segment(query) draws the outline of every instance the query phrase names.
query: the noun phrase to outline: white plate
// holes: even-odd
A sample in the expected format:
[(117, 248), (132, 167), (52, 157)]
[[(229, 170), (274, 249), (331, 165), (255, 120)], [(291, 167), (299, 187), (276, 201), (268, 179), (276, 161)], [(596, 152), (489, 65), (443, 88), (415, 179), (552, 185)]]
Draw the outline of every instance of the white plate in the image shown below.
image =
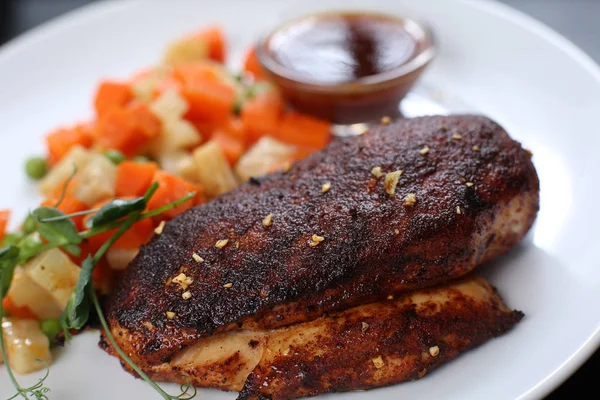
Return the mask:
[[(600, 107), (600, 69), (576, 47), (538, 22), (503, 5), (487, 1), (410, 0), (363, 1), (372, 7), (401, 13), (400, 4), (407, 6), (434, 26), (440, 40), (440, 54), (417, 92), (403, 105), (408, 114), (467, 110), (482, 112), (502, 123), (516, 139), (532, 150), (541, 181), (541, 210), (534, 230), (522, 246), (483, 271), (499, 289), (510, 306), (525, 311), (526, 317), (512, 332), (462, 356), (422, 380), (369, 392), (327, 395), (331, 399), (364, 399), (374, 395), (384, 399), (503, 399), (543, 397), (568, 376), (596, 349), (600, 339), (600, 263), (596, 254), (600, 221), (597, 205), (600, 192), (596, 175), (600, 170), (598, 122)], [(201, 1), (172, 0), (160, 2), (122, 1), (97, 4), (65, 16), (6, 45), (0, 51), (0, 163), (3, 188), (0, 194), (0, 207), (12, 207), (19, 217), (38, 202), (34, 187), (28, 183), (22, 171), (24, 156), (43, 152), (42, 136), (51, 128), (91, 116), (91, 99), (98, 80), (104, 77), (127, 77), (136, 69), (156, 62), (168, 40), (215, 21), (224, 24), (230, 35), (232, 51), (237, 55), (261, 32), (298, 10), (287, 1)], [(89, 333), (75, 339), (69, 348), (56, 352), (48, 383), (52, 399), (122, 399), (158, 397), (147, 385), (122, 371), (117, 361), (96, 347), (97, 333)], [(236, 395), (202, 390), (199, 399), (233, 399)], [(0, 374), (0, 399), (13, 393), (6, 374)], [(323, 0), (304, 0), (301, 11), (323, 7)], [(21, 379), (32, 383), (36, 376)]]

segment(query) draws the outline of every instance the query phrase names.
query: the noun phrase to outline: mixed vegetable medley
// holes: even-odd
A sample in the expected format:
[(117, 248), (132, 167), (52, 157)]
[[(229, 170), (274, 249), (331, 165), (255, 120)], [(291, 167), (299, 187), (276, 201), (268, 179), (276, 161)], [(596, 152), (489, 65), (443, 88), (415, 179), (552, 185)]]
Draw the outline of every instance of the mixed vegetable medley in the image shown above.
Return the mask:
[[(266, 80), (254, 49), (248, 49), (242, 74), (232, 74), (225, 68), (226, 38), (220, 27), (210, 27), (172, 43), (167, 49), (160, 65), (143, 70), (126, 81), (104, 81), (99, 84), (94, 99), (95, 119), (57, 129), (46, 135), (47, 155), (28, 159), (24, 167), (29, 177), (39, 181), (39, 187), (46, 200), (28, 216), (17, 230), (7, 233), (10, 211), (0, 211), (0, 313), (3, 317), (0, 332), (0, 361), (7, 360), (7, 371), (16, 389), (15, 398), (46, 398), (45, 375), (34, 387), (20, 387), (14, 373), (25, 374), (49, 367), (52, 358), (50, 348), (57, 336), (68, 340), (73, 333), (87, 326), (90, 313), (95, 312), (101, 325), (106, 325), (97, 295), (109, 293), (115, 279), (153, 235), (160, 234), (165, 222), (188, 209), (231, 190), (251, 177), (274, 171), (325, 147), (329, 140), (330, 123), (288, 109), (279, 92)], [(164, 398), (192, 398), (195, 391), (187, 385), (177, 397), (169, 395), (142, 373), (138, 371)], [(122, 358), (137, 370), (128, 357), (120, 352)]]

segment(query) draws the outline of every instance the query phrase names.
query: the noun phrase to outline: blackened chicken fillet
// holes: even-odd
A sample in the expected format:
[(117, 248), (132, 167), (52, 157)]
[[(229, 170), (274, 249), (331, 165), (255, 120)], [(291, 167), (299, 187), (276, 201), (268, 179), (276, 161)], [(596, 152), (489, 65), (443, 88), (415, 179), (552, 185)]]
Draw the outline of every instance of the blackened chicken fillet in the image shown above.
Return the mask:
[[(315, 320), (325, 315), (388, 299), (411, 290), (427, 288), (461, 277), (479, 265), (510, 250), (524, 237), (535, 219), (539, 202), (539, 182), (529, 153), (500, 126), (486, 117), (463, 115), (408, 119), (372, 127), (364, 136), (335, 140), (324, 150), (294, 164), (290, 170), (254, 179), (225, 195), (178, 216), (135, 257), (111, 297), (106, 310), (111, 330), (121, 347), (146, 371), (169, 363), (186, 348), (226, 332), (263, 332)], [(263, 219), (272, 214), (272, 224), (264, 226)], [(192, 293), (189, 299), (182, 298), (183, 290)], [(328, 192), (322, 189), (325, 183), (332, 184)]]

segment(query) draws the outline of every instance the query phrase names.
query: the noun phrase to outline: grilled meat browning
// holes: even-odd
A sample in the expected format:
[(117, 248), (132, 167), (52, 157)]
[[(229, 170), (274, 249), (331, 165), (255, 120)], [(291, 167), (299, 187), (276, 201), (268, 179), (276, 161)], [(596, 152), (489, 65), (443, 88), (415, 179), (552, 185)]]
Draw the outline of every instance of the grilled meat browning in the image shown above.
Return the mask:
[(506, 309), (492, 287), (481, 278), (470, 276), (459, 281), (436, 288), (424, 289), (319, 318), (315, 320), (269, 331), (233, 331), (221, 333), (199, 341), (194, 345), (181, 351), (168, 363), (147, 367), (146, 372), (155, 380), (184, 382), (183, 374), (189, 376), (193, 385), (238, 391), (242, 389), (239, 399), (287, 399), (314, 395), (325, 392), (364, 389), (420, 378), (433, 369), (468, 349), (506, 332), (521, 319), (522, 313)]
[[(375, 127), (363, 136), (334, 142), (326, 149), (294, 165), (288, 173), (278, 172), (250, 182), (212, 202), (197, 207), (179, 216), (145, 247), (128, 268), (108, 304), (107, 317), (120, 346), (143, 368), (168, 362), (182, 349), (218, 332), (237, 330), (267, 330), (314, 319), (324, 314), (380, 300), (406, 290), (431, 286), (462, 276), (483, 262), (507, 251), (522, 239), (534, 220), (538, 207), (538, 179), (527, 152), (498, 125), (487, 118), (472, 116), (418, 118)], [(188, 288), (192, 295), (190, 299), (182, 299), (183, 286), (171, 280), (182, 273), (192, 281)], [(385, 174), (402, 170), (393, 195)], [(262, 221), (269, 213), (273, 216), (271, 226), (263, 226)], [(331, 189), (323, 194), (322, 184), (331, 182)], [(215, 246), (222, 239), (229, 239), (225, 246)], [(370, 172), (380, 166), (383, 176)], [(198, 254), (204, 261), (196, 262), (193, 253)]]
[(507, 309), (491, 286), (484, 279), (472, 277), (456, 283), (406, 294), (395, 300), (379, 302), (357, 307), (334, 315), (279, 330), (268, 336), (266, 348), (261, 360), (250, 375), (238, 399), (242, 400), (257, 399), (279, 400), (310, 396), (330, 392), (373, 388), (420, 378), (430, 371), (463, 352), (509, 330), (522, 318), (523, 313)]

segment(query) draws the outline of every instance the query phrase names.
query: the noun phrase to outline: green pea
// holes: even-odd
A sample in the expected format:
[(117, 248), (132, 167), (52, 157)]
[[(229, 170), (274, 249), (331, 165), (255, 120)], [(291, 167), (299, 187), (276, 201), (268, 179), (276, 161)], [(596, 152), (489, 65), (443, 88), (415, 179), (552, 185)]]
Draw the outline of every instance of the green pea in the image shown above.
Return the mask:
[(24, 220), (23, 227), (22, 226), (23, 231), (26, 235), (30, 234), (36, 231), (37, 229), (37, 225), (38, 225), (34, 218), (30, 215)]
[(34, 157), (30, 157), (26, 162), (25, 166), (25, 170), (27, 174), (31, 179), (38, 180), (43, 178), (47, 174), (48, 170), (48, 165), (45, 159), (41, 157), (36, 156)]
[(126, 160), (126, 157), (121, 152), (117, 150), (112, 149), (104, 152), (104, 156), (114, 164), (117, 165)]
[(9, 233), (5, 235), (3, 239), (0, 243), (0, 247), (4, 247), (12, 245), (16, 245), (19, 241), (23, 239), (24, 235), (23, 233), (19, 232), (12, 232), (14, 233)]
[(148, 157), (144, 156), (137, 156), (133, 158), (132, 157), (132, 161), (139, 163), (145, 163), (153, 161)]
[(48, 319), (40, 321), (40, 327), (42, 331), (48, 338), (52, 345), (52, 343), (55, 338), (62, 330), (60, 323), (58, 319)]

